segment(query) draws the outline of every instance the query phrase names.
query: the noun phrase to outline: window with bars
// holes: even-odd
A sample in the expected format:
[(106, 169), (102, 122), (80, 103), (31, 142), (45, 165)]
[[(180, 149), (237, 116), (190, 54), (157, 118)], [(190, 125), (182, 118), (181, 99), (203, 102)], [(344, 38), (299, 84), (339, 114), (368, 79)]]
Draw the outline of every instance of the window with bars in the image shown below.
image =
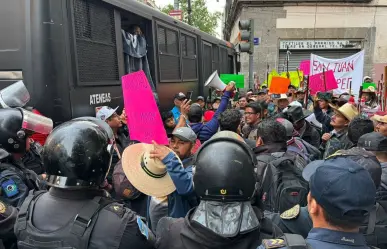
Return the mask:
[(210, 44), (204, 43), (203, 44), (203, 68), (204, 80), (207, 80), (208, 78), (212, 73), (212, 48)]
[(178, 31), (159, 25), (158, 26), (158, 32), (157, 36), (158, 42), (159, 66), (160, 81), (174, 81), (181, 80), (180, 57), (178, 37)]
[(77, 56), (77, 62), (79, 81), (79, 85), (100, 82), (117, 84), (119, 77), (117, 53), (114, 14), (114, 10), (112, 6), (101, 2), (86, 0), (73, 0), (73, 17), (75, 32), (75, 40)]
[(183, 61), (182, 69), (183, 75), (182, 75), (183, 80), (196, 80), (198, 76), (197, 75), (197, 63), (196, 42), (196, 38), (185, 34), (181, 33), (181, 37), (180, 39), (182, 51), (182, 63)]

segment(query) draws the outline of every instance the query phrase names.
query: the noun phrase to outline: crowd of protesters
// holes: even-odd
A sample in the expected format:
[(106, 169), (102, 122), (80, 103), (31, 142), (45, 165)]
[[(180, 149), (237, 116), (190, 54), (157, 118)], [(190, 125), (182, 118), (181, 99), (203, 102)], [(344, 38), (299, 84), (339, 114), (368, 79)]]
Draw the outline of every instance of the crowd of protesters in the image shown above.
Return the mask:
[[(30, 130), (26, 116), (35, 117), (41, 114), (11, 109), (0, 109), (0, 132), (7, 135), (0, 136), (0, 160), (18, 169), (17, 177), (0, 177), (3, 192), (0, 201), (0, 237), (5, 248), (94, 248), (231, 248), (367, 248), (371, 247), (387, 248), (387, 120), (387, 116), (380, 112), (374, 88), (363, 89), (364, 101), (355, 101), (351, 93), (322, 92), (313, 97), (309, 95), (306, 88), (296, 88), (290, 84), (287, 94), (271, 94), (264, 86), (233, 98), (236, 90), (232, 82), (223, 91), (215, 90), (209, 98), (198, 96), (194, 101), (181, 92), (174, 95), (173, 110), (160, 113), (170, 144), (147, 144), (132, 140), (125, 110), (119, 115), (116, 108), (105, 106), (97, 110), (96, 116), (74, 119), (59, 126), (51, 132), (43, 132), (34, 142), (31, 135), (42, 130)], [(10, 121), (21, 118), (20, 127), (11, 130)], [(15, 150), (14, 139), (26, 145), (20, 150)], [(32, 179), (38, 185), (27, 184)], [(23, 177), (28, 173), (34, 177)]]

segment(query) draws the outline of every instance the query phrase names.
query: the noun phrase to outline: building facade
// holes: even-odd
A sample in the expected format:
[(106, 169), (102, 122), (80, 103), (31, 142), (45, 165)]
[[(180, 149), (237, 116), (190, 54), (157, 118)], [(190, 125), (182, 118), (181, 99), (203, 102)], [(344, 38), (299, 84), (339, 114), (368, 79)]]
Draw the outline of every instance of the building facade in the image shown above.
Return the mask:
[[(267, 67), (270, 71), (274, 69), (280, 72), (297, 70), (300, 61), (309, 59), (311, 53), (333, 59), (346, 57), (364, 49), (365, 50), (364, 75), (369, 75), (373, 77), (375, 82), (381, 79), (382, 65), (387, 65), (387, 0), (360, 0), (344, 1), (324, 0), (320, 1), (310, 0), (286, 0), (276, 1), (252, 0), (248, 1), (240, 0), (228, 0), (225, 11), (226, 17), (225, 29), (223, 34), (225, 39), (235, 44), (239, 43), (238, 38), (239, 29), (238, 22), (242, 19), (255, 19), (254, 36), (260, 39), (260, 44), (254, 47), (254, 70), (262, 83), (267, 78)], [(248, 76), (248, 54), (242, 53), (240, 57), (241, 65), (241, 72)], [(289, 63), (286, 62), (287, 51), (289, 51)]]

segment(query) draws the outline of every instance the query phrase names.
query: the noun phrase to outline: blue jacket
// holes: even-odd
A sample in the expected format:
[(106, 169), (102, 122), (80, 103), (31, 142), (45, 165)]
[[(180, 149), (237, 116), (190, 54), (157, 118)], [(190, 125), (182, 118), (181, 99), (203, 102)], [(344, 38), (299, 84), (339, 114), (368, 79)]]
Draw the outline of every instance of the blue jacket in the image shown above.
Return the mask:
[[(189, 210), (198, 205), (198, 200), (194, 191), (193, 186), (192, 162), (192, 158), (188, 158), (182, 161), (183, 166), (179, 161), (175, 154), (171, 152), (164, 158), (162, 162), (166, 165), (167, 170), (176, 188), (176, 190), (168, 196), (168, 216), (174, 218), (180, 218), (185, 217)], [(183, 165), (186, 165), (185, 169)]]
[(203, 143), (208, 140), (218, 131), (219, 127), (218, 116), (227, 109), (227, 106), (232, 93), (228, 91), (226, 91), (221, 98), (221, 102), (217, 110), (212, 118), (209, 122), (205, 124), (201, 123), (191, 123), (190, 126), (191, 128), (196, 134), (201, 143)]

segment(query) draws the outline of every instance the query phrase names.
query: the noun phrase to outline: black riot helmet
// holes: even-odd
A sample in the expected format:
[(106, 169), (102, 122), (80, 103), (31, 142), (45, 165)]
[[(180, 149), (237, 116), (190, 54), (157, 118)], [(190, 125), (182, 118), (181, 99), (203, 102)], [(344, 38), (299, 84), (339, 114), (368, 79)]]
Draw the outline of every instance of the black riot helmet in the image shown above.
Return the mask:
[(204, 143), (197, 153), (193, 162), (195, 172), (193, 177), (195, 192), (199, 195), (202, 200), (230, 202), (241, 202), (250, 200), (254, 194), (259, 182), (255, 173), (256, 159), (252, 152), (246, 144), (233, 138), (221, 137), (214, 138)]
[(113, 133), (108, 125), (95, 118), (89, 117), (85, 117), (66, 122), (54, 129), (47, 139), (43, 149), (42, 156), (43, 163), (47, 176), (48, 185), (60, 188), (75, 189), (82, 188), (97, 187), (103, 183), (111, 165), (113, 151), (115, 144)]
[(26, 146), (28, 137), (34, 133), (48, 134), (52, 131), (53, 125), (52, 120), (43, 116), (33, 113), (21, 108), (8, 108), (4, 109), (0, 109), (0, 148), (5, 150), (9, 153), (26, 153)]

